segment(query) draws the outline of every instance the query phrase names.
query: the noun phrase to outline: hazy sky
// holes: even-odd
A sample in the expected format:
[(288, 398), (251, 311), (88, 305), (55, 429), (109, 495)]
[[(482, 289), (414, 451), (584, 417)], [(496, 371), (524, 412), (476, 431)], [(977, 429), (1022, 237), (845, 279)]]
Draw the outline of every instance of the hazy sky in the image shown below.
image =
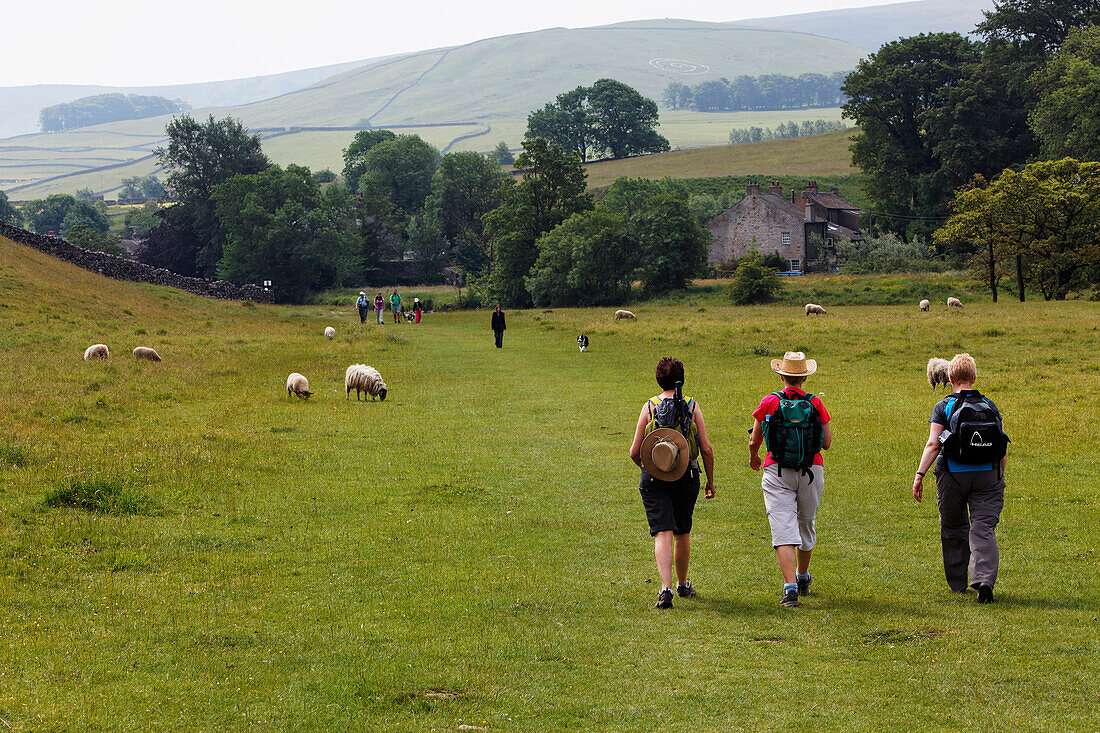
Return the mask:
[(742, 0), (551, 0), (547, 2), (488, 0), (406, 0), (354, 2), (345, 0), (316, 0), (249, 2), (238, 0), (192, 0), (188, 2), (55, 0), (6, 0), (2, 13), (4, 30), (3, 59), (0, 63), (0, 86), (58, 83), (118, 85), (158, 85), (248, 77), (473, 41), (483, 38), (559, 26), (580, 27), (632, 20), (670, 17), (716, 21), (885, 4), (891, 0), (790, 0), (782, 4)]

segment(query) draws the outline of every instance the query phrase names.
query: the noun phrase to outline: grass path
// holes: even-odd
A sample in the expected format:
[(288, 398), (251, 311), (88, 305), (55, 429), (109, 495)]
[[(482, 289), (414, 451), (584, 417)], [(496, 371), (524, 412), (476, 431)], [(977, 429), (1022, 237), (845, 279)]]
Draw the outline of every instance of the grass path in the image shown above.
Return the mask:
[[(650, 730), (658, 719), (700, 730), (879, 730), (900, 720), (910, 729), (1089, 730), (1093, 725), (1100, 646), (1091, 632), (1100, 598), (1092, 582), (1098, 541), (1097, 435), (1084, 427), (1100, 413), (1100, 310), (1095, 303), (969, 303), (963, 315), (897, 306), (839, 306), (822, 319), (805, 318), (794, 306), (637, 305), (638, 321), (614, 323), (603, 309), (511, 312), (503, 350), (493, 349), (487, 313), (429, 314), (420, 326), (366, 326), (328, 306), (288, 308), (209, 302), (164, 288), (109, 282), (0, 239), (0, 640), (0, 716), (13, 730), (284, 729), (456, 730), (462, 724), (494, 730)], [(914, 504), (907, 493), (933, 401), (923, 377), (925, 359), (965, 349), (977, 357), (983, 387), (1004, 407), (1011, 448), (1008, 498), (1000, 530), (1003, 560), (997, 603), (988, 608), (949, 594), (941, 576), (935, 506)], [(822, 363), (813, 383), (835, 417), (810, 598), (796, 611), (781, 610), (758, 479), (746, 466), (748, 413), (774, 383), (764, 355), (802, 347)], [(652, 549), (626, 451), (638, 405), (654, 392), (652, 367), (667, 352), (686, 360), (689, 392), (702, 403), (717, 452), (719, 496), (697, 508), (692, 575), (701, 597), (656, 613)], [(42, 506), (45, 494), (73, 477), (96, 477), (156, 500), (163, 509), (122, 517)], [(344, 401), (342, 370), (359, 360), (380, 368), (391, 390), (385, 403)], [(305, 373), (317, 395), (306, 404), (287, 398), (283, 386), (290, 371)], [(107, 342), (115, 355), (107, 364), (80, 361), (85, 345)], [(163, 364), (135, 363), (126, 355), (138, 343), (158, 347)], [(578, 354), (573, 339), (582, 331), (592, 338), (590, 353)], [(329, 343), (320, 334), (331, 323), (339, 336)]]

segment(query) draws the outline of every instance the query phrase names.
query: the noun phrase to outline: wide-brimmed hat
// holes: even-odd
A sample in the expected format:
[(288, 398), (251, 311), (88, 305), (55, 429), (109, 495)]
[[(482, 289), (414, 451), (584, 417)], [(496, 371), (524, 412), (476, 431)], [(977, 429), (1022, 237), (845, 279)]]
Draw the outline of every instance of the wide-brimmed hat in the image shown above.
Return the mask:
[(795, 377), (805, 377), (813, 374), (817, 369), (817, 361), (812, 359), (807, 359), (803, 352), (785, 352), (783, 359), (773, 359), (771, 362), (771, 368), (781, 375)]
[(651, 476), (664, 481), (675, 481), (682, 477), (687, 469), (690, 453), (687, 440), (679, 430), (668, 428), (657, 428), (643, 439), (640, 452), (643, 466)]

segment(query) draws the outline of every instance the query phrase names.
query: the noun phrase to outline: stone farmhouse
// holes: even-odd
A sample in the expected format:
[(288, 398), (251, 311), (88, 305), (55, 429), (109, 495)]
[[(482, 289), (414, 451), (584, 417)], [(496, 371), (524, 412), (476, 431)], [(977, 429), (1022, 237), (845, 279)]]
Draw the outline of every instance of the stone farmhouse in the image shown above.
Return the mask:
[(708, 265), (715, 266), (755, 251), (765, 254), (777, 253), (787, 261), (789, 272), (801, 272), (811, 262), (826, 256), (840, 239), (862, 240), (859, 218), (862, 212), (840, 196), (836, 187), (825, 193), (819, 191), (817, 183), (811, 180), (800, 194), (792, 192), (790, 200), (785, 197), (778, 182), (773, 182), (765, 193), (755, 181), (747, 185), (746, 197), (708, 222), (706, 226), (713, 236), (708, 255)]

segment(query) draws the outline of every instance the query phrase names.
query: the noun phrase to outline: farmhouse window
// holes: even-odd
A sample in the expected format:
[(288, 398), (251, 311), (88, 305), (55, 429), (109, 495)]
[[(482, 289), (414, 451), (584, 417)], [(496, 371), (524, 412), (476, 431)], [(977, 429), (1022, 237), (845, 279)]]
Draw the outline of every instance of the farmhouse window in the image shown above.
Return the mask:
[(789, 246), (791, 243), (791, 234), (788, 232), (783, 232), (781, 235), (781, 241), (783, 246)]
[(796, 259), (788, 260), (789, 272), (796, 272), (800, 271), (800, 260)]

